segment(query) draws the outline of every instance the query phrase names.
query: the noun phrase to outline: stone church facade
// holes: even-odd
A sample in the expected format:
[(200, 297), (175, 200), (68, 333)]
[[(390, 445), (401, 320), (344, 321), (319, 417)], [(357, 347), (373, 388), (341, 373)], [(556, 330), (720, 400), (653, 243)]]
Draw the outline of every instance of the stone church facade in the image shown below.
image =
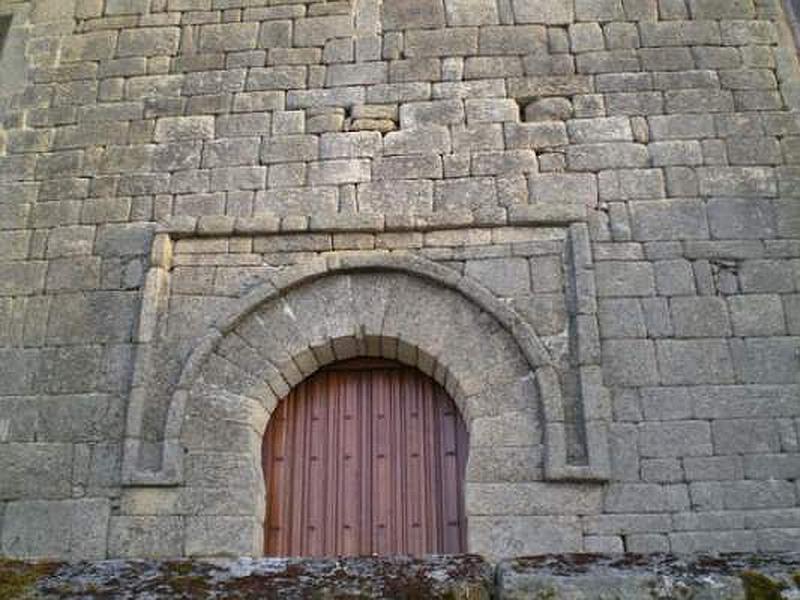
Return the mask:
[(353, 358), (382, 358), (413, 367), (439, 384), (455, 404), (468, 433), (468, 458), (462, 479), (467, 550), (493, 558), (549, 552), (674, 552), (798, 550), (800, 541), (800, 81), (789, 4), (764, 0), (0, 0), (0, 354), (0, 556), (95, 559), (108, 557), (262, 555), (267, 507), (263, 434), (281, 399), (323, 367)]

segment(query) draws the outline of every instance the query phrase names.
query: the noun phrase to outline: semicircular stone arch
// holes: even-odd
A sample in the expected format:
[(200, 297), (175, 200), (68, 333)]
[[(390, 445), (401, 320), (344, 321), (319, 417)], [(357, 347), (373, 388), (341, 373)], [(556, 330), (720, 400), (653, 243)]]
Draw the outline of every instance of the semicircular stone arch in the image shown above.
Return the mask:
[[(271, 412), (292, 387), (328, 363), (360, 356), (386, 357), (415, 367), (439, 381), (456, 403), (469, 430), (469, 457), (467, 473), (467, 516), (485, 509), (470, 506), (470, 485), (541, 480), (543, 431), (540, 400), (534, 369), (513, 336), (497, 319), (460, 293), (409, 273), (385, 271), (359, 272), (335, 272), (297, 286), (258, 305), (223, 334), (201, 364), (186, 395), (179, 440), (184, 452), (184, 496), (190, 505), (198, 497), (216, 498), (218, 502), (194, 508), (206, 519), (234, 519), (239, 536), (222, 544), (219, 539), (209, 540), (204, 528), (187, 530), (187, 554), (241, 553), (257, 554), (261, 547), (260, 529), (264, 518), (264, 489), (259, 446)], [(481, 545), (470, 538), (470, 551)]]
[[(207, 356), (191, 388), (192, 398), (207, 389), (222, 390), (256, 400), (270, 412), (279, 398), (286, 395), (292, 387), (328, 363), (358, 356), (373, 356), (394, 359), (418, 368), (438, 381), (451, 395), (468, 423), (477, 418), (495, 416), (510, 408), (529, 411), (539, 411), (533, 368), (510, 333), (492, 316), (457, 292), (408, 274), (395, 272), (334, 273), (292, 289), (262, 304), (223, 335)], [(510, 391), (511, 387), (521, 389), (515, 393)]]

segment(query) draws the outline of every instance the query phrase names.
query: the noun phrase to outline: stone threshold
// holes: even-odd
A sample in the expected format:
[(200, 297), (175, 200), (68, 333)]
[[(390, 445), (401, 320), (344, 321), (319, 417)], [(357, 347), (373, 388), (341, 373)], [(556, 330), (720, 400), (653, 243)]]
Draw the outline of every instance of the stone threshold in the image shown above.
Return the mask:
[(800, 554), (726, 554), (689, 556), (569, 554), (514, 558), (493, 565), (476, 555), (412, 557), (369, 557), (334, 559), (265, 558), (145, 560), (116, 560), (71, 563), (0, 560), (0, 599), (130, 598), (191, 598), (362, 599), (372, 598), (474, 600), (549, 599), (599, 599), (643, 600), (647, 599), (770, 600), (800, 598)]

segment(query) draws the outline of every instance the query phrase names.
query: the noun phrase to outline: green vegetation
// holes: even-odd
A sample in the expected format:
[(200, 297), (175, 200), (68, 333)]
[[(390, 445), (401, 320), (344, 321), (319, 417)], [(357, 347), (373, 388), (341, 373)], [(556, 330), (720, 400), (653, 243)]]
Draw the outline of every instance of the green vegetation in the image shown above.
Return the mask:
[(782, 590), (786, 589), (787, 584), (775, 580), (763, 574), (756, 571), (748, 570), (750, 571), (743, 571), (740, 575), (745, 588), (746, 596), (747, 600), (782, 600)]
[(35, 584), (42, 578), (52, 575), (59, 567), (59, 563), (47, 562), (35, 563), (4, 559), (0, 559), (0, 600), (14, 600), (24, 598), (34, 591)]
[(169, 587), (173, 595), (178, 598), (203, 598), (207, 596), (210, 590), (208, 576), (204, 573), (194, 573), (197, 565), (189, 561), (165, 562), (162, 567), (162, 580), (163, 584)]

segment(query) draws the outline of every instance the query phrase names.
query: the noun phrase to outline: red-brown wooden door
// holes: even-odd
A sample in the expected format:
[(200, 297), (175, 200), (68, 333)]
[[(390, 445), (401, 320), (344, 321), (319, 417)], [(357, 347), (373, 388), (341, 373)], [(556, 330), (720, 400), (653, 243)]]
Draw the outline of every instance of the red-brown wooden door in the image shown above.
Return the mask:
[(267, 494), (265, 530), (265, 554), (276, 556), (327, 556), (455, 553), (466, 552), (466, 522), (463, 505), (463, 486), (467, 449), (467, 432), (456, 406), (438, 384), (415, 369), (387, 361), (363, 360), (343, 362), (322, 370), (296, 387), (276, 408), (264, 436), (263, 461)]

